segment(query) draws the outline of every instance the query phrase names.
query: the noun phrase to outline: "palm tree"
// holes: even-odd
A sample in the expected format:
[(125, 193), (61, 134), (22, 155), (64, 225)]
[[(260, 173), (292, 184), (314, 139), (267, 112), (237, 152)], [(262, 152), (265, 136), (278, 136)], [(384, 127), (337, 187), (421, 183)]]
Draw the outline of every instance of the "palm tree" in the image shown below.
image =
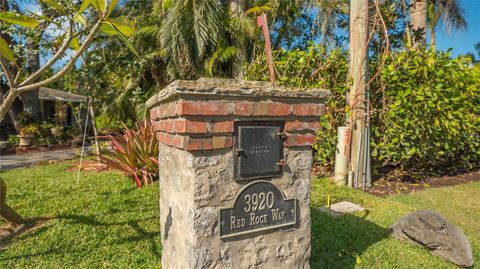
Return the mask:
[(165, 11), (164, 17), (159, 36), (161, 48), (165, 55), (167, 62), (173, 71), (175, 77), (180, 77), (190, 79), (197, 77), (204, 61), (207, 55), (215, 50), (216, 45), (222, 30), (222, 18), (225, 17), (226, 11), (220, 0), (204, 0), (200, 1), (188, 0), (178, 0), (173, 2), (169, 8)]
[(414, 34), (414, 45), (421, 45), (425, 46), (426, 44), (427, 17), (427, 7), (428, 5), (427, 0), (412, 0), (410, 7), (410, 22), (412, 30)]
[(336, 31), (339, 27), (339, 21), (348, 14), (349, 8), (349, 2), (344, 0), (309, 0), (309, 7), (314, 10), (314, 25), (317, 29), (316, 30), (321, 36), (321, 43), (327, 42), (327, 43), (332, 41)]
[(215, 64), (223, 64), (220, 75), (231, 76), (238, 78), (242, 77), (241, 69), (243, 64), (249, 57), (247, 48), (251, 47), (251, 43), (258, 35), (258, 31), (255, 25), (255, 15), (268, 12), (273, 8), (269, 0), (257, 5), (249, 6), (247, 0), (233, 0), (229, 1), (217, 0), (204, 0), (200, 1), (190, 0), (179, 0), (172, 3), (164, 12), (161, 27), (159, 31), (159, 43), (164, 57), (169, 66), (170, 73), (173, 78), (181, 78), (192, 79), (205, 74), (211, 76), (213, 72)]
[(428, 25), (430, 32), (430, 46), (435, 50), (436, 40), (436, 30), (440, 21), (447, 32), (451, 32), (455, 30), (464, 30), (468, 27), (465, 18), (465, 12), (461, 5), (460, 0), (429, 0), (428, 7)]

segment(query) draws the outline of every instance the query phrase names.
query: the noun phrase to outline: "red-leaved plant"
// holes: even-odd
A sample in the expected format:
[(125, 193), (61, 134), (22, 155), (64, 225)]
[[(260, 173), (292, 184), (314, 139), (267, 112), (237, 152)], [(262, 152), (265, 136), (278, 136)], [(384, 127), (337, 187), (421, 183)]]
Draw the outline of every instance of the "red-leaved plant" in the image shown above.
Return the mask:
[(133, 178), (138, 188), (151, 183), (158, 177), (158, 166), (159, 142), (150, 122), (146, 121), (142, 122), (138, 122), (135, 127), (135, 130), (131, 129), (124, 125), (124, 134), (117, 132), (109, 136), (111, 140), (113, 151), (112, 153), (106, 156), (99, 156), (100, 161), (110, 167), (124, 172)]

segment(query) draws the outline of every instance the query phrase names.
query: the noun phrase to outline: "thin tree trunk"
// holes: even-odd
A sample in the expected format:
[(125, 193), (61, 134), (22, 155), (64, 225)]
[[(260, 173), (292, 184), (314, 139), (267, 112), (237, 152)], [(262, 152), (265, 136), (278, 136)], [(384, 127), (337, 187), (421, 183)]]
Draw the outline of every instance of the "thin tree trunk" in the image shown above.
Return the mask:
[(436, 46), (436, 37), (435, 28), (433, 28), (432, 30), (431, 28), (430, 37), (430, 47), (431, 49), (435, 50)]
[(88, 104), (87, 102), (88, 109), (88, 113), (90, 113), (90, 115), (91, 123), (94, 134), (94, 139), (96, 155), (98, 155), (96, 157), (97, 161), (100, 161), (101, 150), (100, 149), (98, 138), (98, 133), (96, 125), (96, 118), (94, 109), (93, 104), (93, 98), (89, 97)]
[(410, 9), (410, 20), (412, 27), (412, 31), (417, 32), (422, 31), (419, 41), (414, 39), (414, 45), (415, 47), (419, 45), (425, 46), (426, 44), (427, 17), (427, 10), (428, 5), (427, 0), (413, 0)]

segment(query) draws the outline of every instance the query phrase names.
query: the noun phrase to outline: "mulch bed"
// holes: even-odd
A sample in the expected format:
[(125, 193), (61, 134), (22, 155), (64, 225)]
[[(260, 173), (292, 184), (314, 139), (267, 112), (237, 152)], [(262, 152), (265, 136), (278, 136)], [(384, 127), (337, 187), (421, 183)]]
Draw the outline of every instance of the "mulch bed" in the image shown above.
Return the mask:
[[(98, 172), (104, 172), (106, 171), (113, 170), (104, 164), (93, 161), (84, 161), (82, 162), (81, 171)], [(78, 171), (80, 164), (80, 162), (78, 161), (74, 163), (73, 162), (72, 166), (66, 169), (68, 171), (75, 172), (73, 171)]]
[[(385, 196), (419, 191), (431, 188), (443, 187), (480, 181), (480, 171), (476, 172), (456, 172), (458, 174), (441, 176), (427, 176), (416, 173), (409, 173), (400, 169), (390, 168), (385, 168), (380, 171), (376, 171), (377, 175), (373, 179), (373, 187), (365, 191), (378, 196)], [(332, 178), (334, 175), (332, 166), (323, 166), (315, 162), (312, 169), (313, 175)], [(448, 172), (443, 171), (447, 174)]]
[(476, 182), (480, 182), (480, 172), (472, 172), (456, 175), (452, 175), (436, 177), (427, 177), (416, 182), (407, 182), (395, 180), (391, 180), (383, 179), (378, 180), (373, 183), (373, 187), (366, 192), (368, 192), (380, 196), (384, 196), (396, 194), (413, 192), (431, 188), (451, 186), (467, 183)]

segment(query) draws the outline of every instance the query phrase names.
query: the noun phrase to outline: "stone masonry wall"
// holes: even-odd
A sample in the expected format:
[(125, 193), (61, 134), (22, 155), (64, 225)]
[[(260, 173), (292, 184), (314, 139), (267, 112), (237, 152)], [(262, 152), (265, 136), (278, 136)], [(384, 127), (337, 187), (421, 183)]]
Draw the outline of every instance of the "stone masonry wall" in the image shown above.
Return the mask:
[[(328, 95), (324, 90), (308, 93), (282, 88), (259, 82), (241, 82), (230, 80), (201, 80), (196, 82), (180, 81), (174, 82), (147, 102), (160, 142), (160, 213), (162, 244), (162, 268), (309, 268), (310, 246), (310, 172), (312, 161), (311, 145), (316, 141), (315, 130), (320, 129), (318, 117), (324, 113), (324, 99)], [(285, 166), (281, 177), (266, 179), (278, 187), (287, 198), (296, 198), (298, 206), (297, 226), (254, 233), (226, 239), (219, 239), (219, 209), (231, 206), (240, 190), (251, 181), (239, 182), (234, 180), (233, 162), (234, 122), (243, 120), (283, 121), (286, 134), (284, 153)]]

